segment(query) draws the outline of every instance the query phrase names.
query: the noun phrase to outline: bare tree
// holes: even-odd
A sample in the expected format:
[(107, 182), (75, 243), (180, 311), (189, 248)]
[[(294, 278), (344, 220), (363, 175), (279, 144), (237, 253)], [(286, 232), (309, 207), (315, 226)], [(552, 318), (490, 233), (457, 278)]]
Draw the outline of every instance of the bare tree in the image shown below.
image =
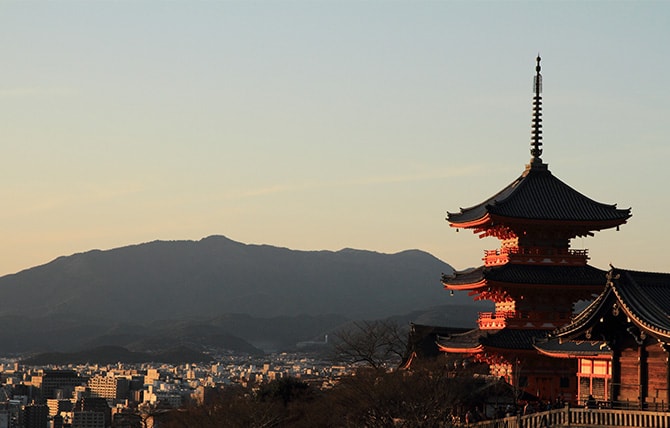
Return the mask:
[(407, 331), (399, 326), (395, 321), (365, 321), (355, 322), (348, 328), (344, 328), (335, 334), (334, 352), (337, 359), (352, 364), (363, 364), (373, 368), (381, 368), (391, 364), (398, 364), (406, 351)]

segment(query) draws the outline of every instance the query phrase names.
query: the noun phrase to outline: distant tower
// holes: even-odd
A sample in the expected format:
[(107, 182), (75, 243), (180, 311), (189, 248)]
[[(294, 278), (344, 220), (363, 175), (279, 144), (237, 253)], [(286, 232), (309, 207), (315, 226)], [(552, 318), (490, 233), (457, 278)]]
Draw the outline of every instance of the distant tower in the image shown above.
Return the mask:
[(539, 54), (534, 82), (533, 113), (531, 131), (531, 158), (522, 175), (493, 196), (478, 204), (447, 216), (450, 226), (457, 229), (470, 229), (481, 237), (493, 237), (499, 240), (500, 248), (484, 251), (483, 265), (476, 269), (460, 272), (442, 278), (443, 286), (450, 291), (465, 290), (477, 300), (489, 300), (495, 303), (495, 311), (479, 313), (478, 329), (462, 334), (438, 337), (438, 347), (444, 352), (487, 363), (492, 374), (506, 378), (510, 383), (544, 399), (562, 398), (573, 400), (577, 390), (575, 383), (576, 364), (574, 360), (558, 360), (543, 356), (534, 348), (534, 341), (545, 337), (548, 332), (569, 322), (575, 302), (591, 298), (604, 288), (606, 272), (588, 265), (588, 250), (570, 247), (571, 238), (593, 236), (594, 232), (623, 225), (631, 215), (630, 209), (621, 209), (594, 201), (568, 186), (552, 174), (542, 160), (542, 80)]

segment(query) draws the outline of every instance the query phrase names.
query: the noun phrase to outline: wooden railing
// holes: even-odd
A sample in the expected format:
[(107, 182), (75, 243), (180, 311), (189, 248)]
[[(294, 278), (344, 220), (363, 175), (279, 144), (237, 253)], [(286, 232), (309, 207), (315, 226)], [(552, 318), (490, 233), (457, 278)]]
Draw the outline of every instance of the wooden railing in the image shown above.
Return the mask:
[(571, 408), (566, 408), (534, 413), (529, 415), (508, 417), (499, 419), (489, 420), (468, 424), (462, 424), (466, 427), (479, 428), (528, 428), (563, 427), (597, 427), (601, 428), (628, 427), (647, 427), (670, 428), (670, 412), (664, 412), (636, 410), (599, 409)]
[(556, 326), (566, 323), (569, 319), (569, 313), (521, 311), (497, 311), (495, 312), (479, 312), (478, 323), (479, 328), (485, 329), (490, 328), (502, 328), (508, 325), (512, 321), (521, 321), (533, 323), (560, 323)]
[(503, 264), (511, 260), (519, 262), (528, 259), (542, 258), (545, 259), (555, 259), (570, 263), (580, 264), (588, 259), (588, 249), (570, 249), (554, 248), (532, 247), (506, 247), (494, 250), (485, 250), (483, 259), (487, 266)]
[(498, 311), (496, 312), (479, 312), (478, 325), (480, 329), (495, 329), (504, 328), (507, 324), (507, 320), (516, 316), (516, 311), (508, 311), (504, 312)]

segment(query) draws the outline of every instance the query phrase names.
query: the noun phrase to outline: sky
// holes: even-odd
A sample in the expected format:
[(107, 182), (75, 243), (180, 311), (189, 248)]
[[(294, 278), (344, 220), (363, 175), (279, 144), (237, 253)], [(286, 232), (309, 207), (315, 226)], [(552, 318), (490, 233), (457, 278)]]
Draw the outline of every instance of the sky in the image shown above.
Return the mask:
[(480, 265), (484, 250), (498, 248), (498, 241), (448, 227), (446, 214), (481, 202), (520, 176), (529, 158), (535, 56), (542, 55), (544, 160), (554, 175), (589, 197), (622, 208), (632, 207), (633, 217), (617, 231), (609, 230), (572, 242), (573, 248), (588, 248), (593, 266), (668, 272), (669, 213), (670, 95), (670, 2), (472, 1), (58, 1), (44, 2), (0, 1), (0, 200), (0, 275), (15, 273), (65, 255), (159, 240), (195, 240), (218, 234), (246, 244), (267, 244), (299, 250), (335, 250), (353, 248), (389, 253), (410, 249), (423, 249), (458, 269)]

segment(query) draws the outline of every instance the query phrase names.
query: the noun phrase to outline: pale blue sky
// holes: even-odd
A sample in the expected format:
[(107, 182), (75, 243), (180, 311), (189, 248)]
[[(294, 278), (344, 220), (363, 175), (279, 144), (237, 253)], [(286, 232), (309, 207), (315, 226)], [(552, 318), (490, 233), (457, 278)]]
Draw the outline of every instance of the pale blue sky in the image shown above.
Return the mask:
[(424, 249), (459, 269), (480, 264), (484, 249), (496, 248), (498, 242), (448, 228), (445, 213), (480, 202), (518, 177), (529, 159), (532, 83), (537, 52), (544, 58), (544, 159), (554, 174), (590, 198), (633, 208), (633, 218), (617, 232), (605, 231), (572, 245), (589, 248), (594, 266), (605, 268), (610, 263), (631, 269), (670, 271), (664, 246), (670, 236), (668, 213), (670, 110), (670, 2), (557, 2), (277, 1), (230, 1), (0, 2), (0, 140), (2, 149), (0, 231), (0, 276), (44, 263), (57, 257), (96, 248), (105, 249), (155, 240), (199, 239), (217, 233), (245, 243), (262, 243), (302, 250), (356, 248), (390, 253), (412, 248)]

